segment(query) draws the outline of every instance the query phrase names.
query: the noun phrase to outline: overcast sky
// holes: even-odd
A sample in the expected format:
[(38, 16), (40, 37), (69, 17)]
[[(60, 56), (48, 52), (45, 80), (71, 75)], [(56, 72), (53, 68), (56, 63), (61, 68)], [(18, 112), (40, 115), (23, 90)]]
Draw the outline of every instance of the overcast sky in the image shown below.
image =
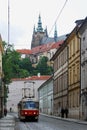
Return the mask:
[[(56, 20), (56, 23), (58, 35), (59, 36), (69, 33), (71, 32), (75, 25), (75, 21), (79, 19), (84, 19), (87, 15), (87, 0), (9, 0), (9, 24), (9, 33), (10, 39), (9, 41), (11, 45), (13, 43), (15, 48), (18, 49), (30, 49), (32, 37), (33, 30), (34, 24), (36, 28), (37, 27), (38, 17), (40, 13), (41, 16), (42, 26), (44, 30), (47, 25), (48, 33), (49, 35), (53, 37), (54, 35), (54, 25)], [(8, 0), (0, 0), (0, 33), (2, 37), (2, 40), (8, 42)], [(61, 10), (62, 8), (63, 8), (62, 12)], [(66, 4), (64, 3), (66, 2)], [(64, 6), (64, 8), (62, 7)], [(59, 12), (61, 11), (61, 13)], [(65, 4), (65, 7), (64, 5)]]

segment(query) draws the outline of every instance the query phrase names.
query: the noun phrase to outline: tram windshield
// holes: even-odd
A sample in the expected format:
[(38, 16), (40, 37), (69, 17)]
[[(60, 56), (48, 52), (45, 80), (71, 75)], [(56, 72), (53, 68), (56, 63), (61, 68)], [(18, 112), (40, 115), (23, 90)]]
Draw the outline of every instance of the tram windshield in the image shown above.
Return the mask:
[(32, 109), (40, 107), (39, 106), (38, 102), (28, 101), (27, 102), (23, 102), (23, 108), (27, 108), (27, 109), (31, 108)]

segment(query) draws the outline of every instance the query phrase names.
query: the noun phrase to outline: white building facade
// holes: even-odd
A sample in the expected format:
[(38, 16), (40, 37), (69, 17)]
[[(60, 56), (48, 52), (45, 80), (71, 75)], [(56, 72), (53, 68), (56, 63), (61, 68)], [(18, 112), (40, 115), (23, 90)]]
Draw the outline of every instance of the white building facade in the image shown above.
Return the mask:
[(87, 120), (87, 18), (86, 18), (83, 23), (81, 27), (80, 28), (79, 33), (80, 31), (81, 45), (81, 106), (82, 118), (85, 120)]
[[(38, 93), (37, 89), (40, 88), (38, 87), (42, 85), (40, 84), (42, 84), (51, 76), (39, 76), (41, 77), (35, 76), (37, 77), (33, 77), (25, 79), (15, 79), (11, 82), (13, 83), (10, 83), (8, 87), (9, 87), (9, 90), (7, 102), (7, 108), (9, 112), (10, 108), (11, 108), (13, 112), (17, 112), (17, 106), (18, 102), (22, 99), (24, 95), (23, 90), (23, 88), (27, 88), (26, 91), (27, 91), (27, 95), (25, 96), (33, 96), (30, 94), (33, 94), (32, 91), (34, 88), (34, 96), (37, 100), (38, 98)], [(28, 91), (29, 90), (31, 91)]]
[(38, 89), (39, 102), (40, 110), (41, 113), (47, 114), (51, 115), (49, 114), (53, 114), (53, 78), (52, 77), (49, 79), (41, 85)]

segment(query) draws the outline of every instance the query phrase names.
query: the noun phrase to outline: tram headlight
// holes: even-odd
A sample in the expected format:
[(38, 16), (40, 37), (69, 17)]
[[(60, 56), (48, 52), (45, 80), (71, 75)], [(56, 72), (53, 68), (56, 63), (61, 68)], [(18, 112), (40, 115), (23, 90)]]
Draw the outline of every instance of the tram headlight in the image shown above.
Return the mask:
[(25, 114), (28, 114), (26, 111)]
[(36, 114), (36, 112), (33, 113)]

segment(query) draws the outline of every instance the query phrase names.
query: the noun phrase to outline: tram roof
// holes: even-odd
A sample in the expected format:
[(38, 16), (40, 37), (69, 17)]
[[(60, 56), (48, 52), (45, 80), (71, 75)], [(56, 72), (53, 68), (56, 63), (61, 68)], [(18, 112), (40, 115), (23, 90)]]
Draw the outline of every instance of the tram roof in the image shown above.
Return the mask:
[(22, 98), (19, 103), (21, 102), (32, 101), (37, 101), (38, 103), (38, 100), (34, 98)]

